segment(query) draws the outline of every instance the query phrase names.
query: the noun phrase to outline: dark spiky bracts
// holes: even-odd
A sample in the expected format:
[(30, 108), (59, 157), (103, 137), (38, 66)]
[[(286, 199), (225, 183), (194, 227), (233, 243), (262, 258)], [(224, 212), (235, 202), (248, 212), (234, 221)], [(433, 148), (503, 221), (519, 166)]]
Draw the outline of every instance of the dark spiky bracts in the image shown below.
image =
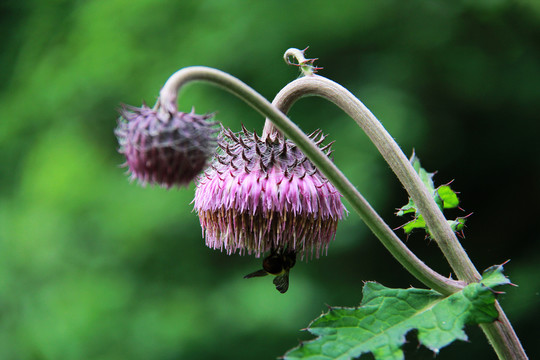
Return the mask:
[[(199, 177), (194, 202), (194, 207), (199, 216), (207, 246), (214, 249), (224, 250), (228, 253), (253, 254), (258, 257), (262, 254), (273, 249), (291, 249), (303, 255), (319, 257), (334, 237), (338, 221), (343, 217), (344, 209), (339, 192), (334, 187), (297, 147), (294, 143), (279, 136), (268, 136), (264, 141), (255, 133), (251, 133), (243, 127), (243, 131), (236, 134), (229, 130), (224, 130), (218, 143), (219, 149), (207, 171)], [(309, 136), (319, 147), (326, 138), (319, 130)], [(322, 148), (329, 156), (332, 151), (329, 144)]]
[(114, 130), (120, 144), (119, 152), (125, 155), (128, 169), (132, 179), (137, 179), (142, 184), (157, 184), (167, 188), (174, 186), (186, 186), (206, 167), (208, 160), (216, 149), (216, 132), (215, 123), (207, 121), (212, 115), (198, 115), (193, 112), (189, 113), (175, 112), (159, 112), (144, 105), (140, 108), (125, 105), (121, 110), (117, 128)]

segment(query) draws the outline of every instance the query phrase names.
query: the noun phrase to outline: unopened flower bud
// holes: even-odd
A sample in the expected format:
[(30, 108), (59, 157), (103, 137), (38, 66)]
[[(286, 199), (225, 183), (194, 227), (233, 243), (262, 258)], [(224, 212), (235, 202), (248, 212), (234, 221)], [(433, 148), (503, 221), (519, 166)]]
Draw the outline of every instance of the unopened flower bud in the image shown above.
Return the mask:
[(206, 120), (212, 115), (198, 115), (194, 113), (170, 112), (159, 112), (144, 105), (140, 108), (126, 106), (122, 108), (115, 133), (120, 146), (119, 152), (125, 155), (128, 169), (132, 179), (136, 179), (142, 184), (157, 184), (167, 188), (174, 186), (187, 186), (206, 166), (208, 160), (216, 149), (215, 124)]

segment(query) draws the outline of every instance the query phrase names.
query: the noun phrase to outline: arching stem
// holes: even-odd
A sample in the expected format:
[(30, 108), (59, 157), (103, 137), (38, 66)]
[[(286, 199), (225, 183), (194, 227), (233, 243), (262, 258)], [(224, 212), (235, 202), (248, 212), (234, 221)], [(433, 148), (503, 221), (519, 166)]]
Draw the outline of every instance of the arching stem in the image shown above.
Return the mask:
[[(258, 93), (237, 78), (216, 69), (206, 67), (196, 66), (179, 70), (170, 77), (162, 89), (155, 108), (165, 112), (175, 110), (179, 88), (192, 81), (203, 81), (217, 85), (234, 94), (267, 118), (281, 131), (299, 147), (349, 202), (354, 209), (388, 250), (410, 273), (427, 286), (443, 294), (448, 295), (463, 288), (464, 283), (445, 278), (428, 267), (407, 248), (337, 167), (333, 163), (287, 116)], [(468, 282), (477, 281), (480, 277), (456, 238), (457, 247), (451, 238), (455, 237), (442, 214), (433, 213), (430, 204), (433, 200), (419, 179), (401, 150), (378, 121), (362, 103), (340, 85), (318, 76), (308, 76), (295, 81), (281, 91), (283, 102), (283, 109), (288, 110), (297, 99), (307, 95), (305, 90), (298, 90), (302, 87), (310, 88), (310, 95), (323, 96), (341, 107), (358, 122), (357, 118), (369, 119), (367, 123), (359, 124), (373, 141), (404, 185), (424, 216), (430, 230), (435, 238), (444, 238), (439, 245), (449, 260), (452, 259), (451, 265), (459, 278)], [(510, 324), (499, 306), (500, 317), (498, 323), (481, 325), (500, 359), (527, 359), (525, 353)], [(310, 79), (300, 87), (295, 87), (306, 79)], [(323, 92), (318, 86), (326, 87)], [(286, 95), (287, 90), (293, 93)], [(462, 254), (465, 258), (459, 259)]]
[(434, 239), (436, 240), (458, 278), (469, 283), (478, 281), (481, 277), (469, 258), (431, 196), (407, 158), (392, 137), (375, 117), (355, 96), (342, 86), (326, 78), (316, 75), (303, 77), (291, 82), (280, 91), (273, 102), (278, 108), (286, 114), (295, 102), (299, 99), (306, 96), (320, 96), (334, 103), (348, 114), (361, 127), (377, 148), (403, 185), (419, 209)]
[[(274, 99), (273, 104), (286, 114), (294, 103), (299, 99), (306, 96), (319, 96), (327, 99), (337, 105), (356, 121), (372, 141), (399, 179), (419, 209), (426, 222), (431, 234), (438, 244), (449, 263), (459, 279), (468, 283), (478, 281), (480, 276), (443, 215), (407, 158), (396, 142), (370, 111), (358, 99), (342, 86), (326, 78), (315, 75), (310, 75), (298, 79), (290, 83), (282, 89)], [(510, 323), (499, 304), (495, 303), (500, 315), (498, 322), (480, 325), (500, 359), (527, 359), (526, 354)]]
[(206, 67), (188, 67), (178, 71), (170, 77), (160, 92), (160, 98), (154, 108), (172, 111), (171, 107), (176, 107), (179, 88), (192, 81), (205, 81), (222, 87), (240, 98), (270, 120), (290, 139), (299, 147), (348, 201), (361, 218), (397, 260), (416, 278), (427, 286), (443, 294), (448, 295), (460, 290), (465, 284), (447, 278), (435, 272), (414, 255), (401, 241), (344, 175), (326, 155), (284, 114), (253, 89), (238, 79), (222, 71)]

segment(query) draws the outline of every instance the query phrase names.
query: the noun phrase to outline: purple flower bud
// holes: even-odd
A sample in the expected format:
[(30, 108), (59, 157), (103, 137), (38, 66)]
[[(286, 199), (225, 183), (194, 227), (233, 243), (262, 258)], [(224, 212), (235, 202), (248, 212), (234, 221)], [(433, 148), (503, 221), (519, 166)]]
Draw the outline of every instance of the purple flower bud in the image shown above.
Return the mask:
[(159, 112), (144, 105), (140, 108), (126, 106), (122, 108), (115, 133), (118, 139), (120, 147), (119, 152), (125, 155), (127, 161), (124, 165), (128, 167), (132, 179), (137, 179), (142, 184), (158, 184), (164, 187), (169, 188), (173, 186), (186, 186), (207, 166), (207, 161), (216, 149), (216, 142), (215, 135), (217, 131), (214, 127), (215, 123), (206, 121), (212, 115), (198, 115), (194, 113), (168, 112)]
[[(263, 141), (254, 133), (249, 133), (244, 127), (243, 132), (235, 134), (230, 130), (224, 131), (218, 143), (220, 150), (216, 154), (210, 167), (199, 177), (194, 200), (194, 207), (198, 214), (208, 247), (232, 253), (249, 254), (254, 253), (256, 257), (273, 249), (289, 249), (301, 254), (319, 257), (322, 251), (327, 250), (328, 244), (335, 236), (338, 222), (343, 216), (345, 209), (341, 201), (341, 195), (337, 190), (291, 141), (282, 139), (278, 136), (273, 139), (268, 137)], [(325, 137), (318, 131), (310, 136), (314, 139), (321, 135), (316, 144), (321, 144)], [(330, 144), (323, 148), (330, 155)]]

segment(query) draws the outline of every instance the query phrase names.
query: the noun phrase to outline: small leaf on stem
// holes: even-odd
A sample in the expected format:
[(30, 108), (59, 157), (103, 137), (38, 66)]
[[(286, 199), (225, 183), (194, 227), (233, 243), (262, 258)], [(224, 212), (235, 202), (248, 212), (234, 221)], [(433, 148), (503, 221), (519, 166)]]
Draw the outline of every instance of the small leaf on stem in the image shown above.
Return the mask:
[[(410, 160), (414, 168), (419, 175), (422, 181), (432, 196), (435, 202), (442, 212), (445, 209), (459, 208), (459, 199), (456, 192), (452, 190), (449, 184), (443, 185), (436, 188), (434, 184), (433, 179), (435, 172), (431, 173), (422, 168), (419, 159), (414, 153)], [(428, 235), (430, 235), (425, 222), (416, 205), (411, 198), (408, 203), (399, 209), (396, 213), (397, 216), (403, 216), (406, 214), (412, 214), (414, 219), (404, 224), (402, 227), (406, 234), (410, 234), (415, 229), (424, 229)], [(454, 232), (462, 232), (466, 218), (464, 217), (459, 217), (454, 220), (448, 220), (451, 227)]]

